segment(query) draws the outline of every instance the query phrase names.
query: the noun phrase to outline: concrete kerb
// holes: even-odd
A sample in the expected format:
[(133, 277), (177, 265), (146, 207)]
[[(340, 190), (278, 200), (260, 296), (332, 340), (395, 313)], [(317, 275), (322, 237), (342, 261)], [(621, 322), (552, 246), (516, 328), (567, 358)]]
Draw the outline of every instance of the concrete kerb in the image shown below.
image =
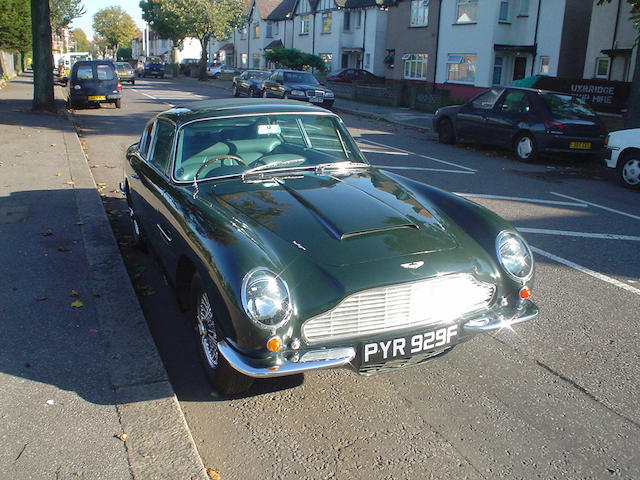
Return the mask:
[(91, 289), (100, 295), (95, 299), (101, 338), (105, 349), (111, 383), (116, 393), (116, 407), (123, 430), (128, 436), (125, 443), (131, 472), (135, 479), (193, 479), (204, 480), (208, 478), (204, 467), (139, 305), (125, 267), (78, 137), (74, 129), (69, 112), (64, 111), (67, 121), (61, 124), (67, 157), (74, 186), (74, 194), (80, 218), (90, 275)]

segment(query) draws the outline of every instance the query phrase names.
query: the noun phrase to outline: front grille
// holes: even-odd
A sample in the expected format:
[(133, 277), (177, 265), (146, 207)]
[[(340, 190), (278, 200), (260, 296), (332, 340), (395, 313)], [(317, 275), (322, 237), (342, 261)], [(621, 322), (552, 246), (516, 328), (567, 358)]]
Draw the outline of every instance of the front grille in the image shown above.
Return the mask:
[(449, 347), (422, 354), (419, 354), (409, 358), (403, 358), (381, 362), (373, 364), (362, 365), (358, 370), (358, 373), (367, 376), (394, 370), (401, 369), (422, 364), (428, 361), (433, 360), (443, 355), (452, 349), (454, 347)]
[(309, 90), (305, 92), (308, 97), (316, 97), (323, 98), (325, 94), (325, 92), (324, 91), (316, 90)]
[(469, 274), (452, 274), (404, 284), (376, 288), (360, 292), (347, 297), (335, 308), (306, 321), (302, 328), (302, 336), (308, 344), (361, 337), (398, 330), (453, 321), (468, 314), (485, 309), (489, 306), (495, 291), (495, 285), (479, 281)]

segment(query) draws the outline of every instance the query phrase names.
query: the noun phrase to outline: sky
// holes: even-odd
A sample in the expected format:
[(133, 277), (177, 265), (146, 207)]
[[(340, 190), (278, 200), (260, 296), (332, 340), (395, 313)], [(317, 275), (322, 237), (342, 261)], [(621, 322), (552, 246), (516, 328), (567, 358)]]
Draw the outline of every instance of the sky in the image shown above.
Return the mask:
[(86, 33), (87, 37), (91, 40), (94, 34), (92, 26), (93, 22), (93, 15), (98, 11), (104, 8), (114, 6), (119, 6), (131, 16), (140, 29), (143, 27), (142, 10), (140, 9), (138, 0), (83, 0), (82, 4), (87, 12), (83, 16), (74, 20), (69, 28), (80, 28)]

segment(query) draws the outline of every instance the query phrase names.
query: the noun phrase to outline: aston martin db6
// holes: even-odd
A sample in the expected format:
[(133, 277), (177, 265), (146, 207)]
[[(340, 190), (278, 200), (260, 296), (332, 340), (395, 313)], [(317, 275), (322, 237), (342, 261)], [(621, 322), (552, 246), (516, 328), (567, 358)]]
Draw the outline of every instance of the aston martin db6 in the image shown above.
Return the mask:
[(148, 245), (159, 257), (181, 304), (192, 321), (194, 337), (205, 370), (215, 388), (226, 394), (247, 390), (254, 378), (299, 374), (318, 369), (349, 367), (364, 375), (420, 364), (442, 355), (478, 333), (502, 329), (535, 317), (539, 311), (531, 299), (535, 265), (529, 246), (512, 225), (485, 208), (447, 192), (370, 165), (338, 116), (317, 106), (288, 100), (224, 99), (177, 106), (156, 116), (146, 125), (139, 142), (128, 148), (122, 191), (127, 197), (135, 240)]

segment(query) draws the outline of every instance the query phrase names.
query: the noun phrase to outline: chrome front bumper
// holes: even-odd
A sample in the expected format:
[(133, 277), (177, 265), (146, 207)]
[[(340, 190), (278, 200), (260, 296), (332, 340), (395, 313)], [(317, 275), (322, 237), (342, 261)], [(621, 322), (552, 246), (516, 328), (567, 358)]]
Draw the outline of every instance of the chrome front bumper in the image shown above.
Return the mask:
[[(307, 351), (300, 357), (296, 354), (287, 359), (280, 358), (278, 363), (267, 367), (258, 361), (239, 353), (224, 341), (220, 341), (217, 346), (220, 353), (235, 370), (247, 376), (257, 378), (265, 378), (299, 374), (314, 370), (344, 367), (350, 364), (356, 358), (356, 349), (352, 347), (346, 347), (326, 348)], [(539, 313), (537, 306), (532, 302), (526, 301), (522, 306), (508, 315), (502, 314), (489, 317), (481, 317), (462, 324), (462, 330), (469, 334), (507, 329), (515, 324), (534, 319)], [(324, 357), (324, 359), (304, 361), (309, 356)]]

